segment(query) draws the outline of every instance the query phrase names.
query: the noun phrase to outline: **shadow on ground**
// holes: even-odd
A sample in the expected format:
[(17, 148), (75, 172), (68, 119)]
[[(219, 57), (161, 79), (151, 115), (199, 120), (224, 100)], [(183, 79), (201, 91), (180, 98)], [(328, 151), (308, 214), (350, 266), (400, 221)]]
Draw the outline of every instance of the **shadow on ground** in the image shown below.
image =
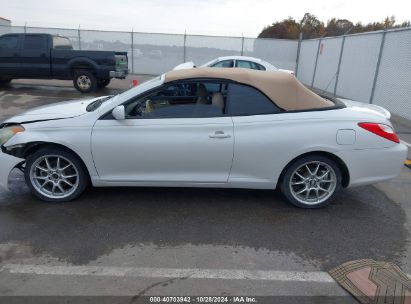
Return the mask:
[(293, 253), (303, 258), (315, 260), (324, 270), (350, 260), (364, 258), (398, 262), (405, 250), (407, 232), (404, 227), (405, 215), (399, 205), (391, 201), (381, 192), (372, 186), (343, 191), (331, 206), (317, 210), (303, 210), (292, 207), (275, 191), (221, 189), (117, 188), (91, 189), (76, 202), (61, 204), (43, 203), (32, 197), (21, 180), (14, 180), (11, 192), (0, 192), (0, 243), (19, 242), (30, 245), (34, 254), (46, 254), (76, 264), (84, 264), (125, 245), (141, 244), (154, 244), (158, 246), (177, 246), (187, 244), (227, 245), (279, 251), (285, 253)]

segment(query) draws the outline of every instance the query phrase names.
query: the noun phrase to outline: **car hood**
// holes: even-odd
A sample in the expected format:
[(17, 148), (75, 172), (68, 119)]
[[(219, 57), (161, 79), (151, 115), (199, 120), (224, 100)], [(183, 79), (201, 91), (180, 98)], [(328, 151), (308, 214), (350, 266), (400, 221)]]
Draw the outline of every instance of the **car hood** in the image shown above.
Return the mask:
[(99, 99), (107, 97), (106, 95), (101, 97), (75, 100), (55, 103), (34, 108), (30, 110), (17, 115), (5, 121), (5, 123), (25, 123), (41, 121), (63, 119), (76, 117), (87, 113), (87, 106), (91, 103)]

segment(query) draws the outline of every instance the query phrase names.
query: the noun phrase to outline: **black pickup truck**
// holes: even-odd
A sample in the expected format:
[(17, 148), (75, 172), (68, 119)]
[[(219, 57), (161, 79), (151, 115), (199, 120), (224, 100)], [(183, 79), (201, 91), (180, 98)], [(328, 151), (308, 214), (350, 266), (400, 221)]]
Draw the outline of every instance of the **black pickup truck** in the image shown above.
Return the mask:
[(99, 88), (107, 86), (112, 78), (125, 78), (128, 73), (128, 60), (126, 52), (103, 51), (93, 51), (73, 50), (70, 40), (65, 37), (46, 34), (17, 34), (13, 33), (0, 36), (0, 84), (7, 84), (13, 79), (21, 78), (73, 80), (74, 87), (79, 91), (83, 93), (91, 92)]

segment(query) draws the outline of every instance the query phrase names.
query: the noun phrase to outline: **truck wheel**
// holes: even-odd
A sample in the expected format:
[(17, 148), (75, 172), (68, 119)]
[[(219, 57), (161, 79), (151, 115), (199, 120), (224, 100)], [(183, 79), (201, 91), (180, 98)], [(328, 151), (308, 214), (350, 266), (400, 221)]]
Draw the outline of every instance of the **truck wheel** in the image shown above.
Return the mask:
[(97, 87), (97, 80), (96, 78), (91, 71), (87, 70), (77, 70), (79, 71), (75, 71), (74, 76), (73, 82), (74, 86), (79, 92), (84, 93), (89, 93), (95, 91)]
[(0, 85), (7, 84), (9, 84), (10, 83), (12, 79), (0, 79)]
[(100, 79), (99, 81), (98, 79), (97, 86), (99, 88), (103, 88), (110, 84), (111, 79)]

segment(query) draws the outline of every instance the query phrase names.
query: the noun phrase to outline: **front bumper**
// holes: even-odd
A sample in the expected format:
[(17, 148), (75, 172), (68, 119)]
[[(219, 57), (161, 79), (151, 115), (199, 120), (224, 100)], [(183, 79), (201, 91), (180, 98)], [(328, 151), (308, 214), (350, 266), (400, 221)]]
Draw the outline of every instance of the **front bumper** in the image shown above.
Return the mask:
[(124, 69), (126, 70), (116, 71), (111, 71), (109, 72), (109, 76), (112, 78), (118, 78), (122, 79), (126, 78), (126, 77), (129, 73), (128, 69)]
[(359, 186), (371, 184), (388, 180), (396, 177), (400, 174), (407, 156), (408, 148), (402, 144), (397, 144), (389, 148), (379, 149), (352, 150), (346, 151), (341, 151), (335, 154), (342, 159), (347, 166), (349, 172), (350, 178), (349, 186)]
[(19, 164), (25, 161), (24, 159), (18, 158), (4, 153), (0, 151), (0, 188), (6, 189), (7, 191), (8, 187), (8, 183), (10, 172)]

